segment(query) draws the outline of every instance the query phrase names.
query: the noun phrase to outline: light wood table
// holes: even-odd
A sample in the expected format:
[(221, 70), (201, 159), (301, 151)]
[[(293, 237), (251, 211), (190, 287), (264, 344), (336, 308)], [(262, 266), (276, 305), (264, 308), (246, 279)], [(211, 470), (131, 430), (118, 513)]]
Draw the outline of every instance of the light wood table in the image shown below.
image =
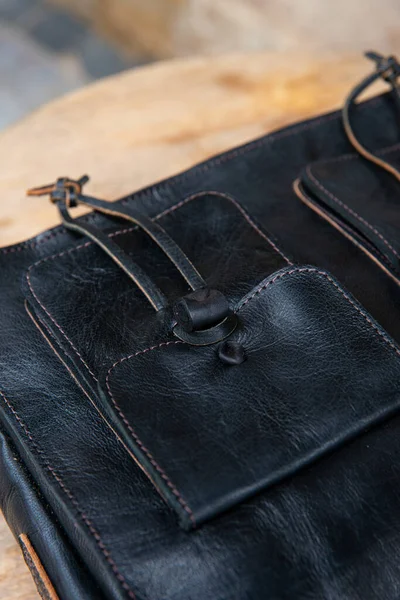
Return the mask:
[[(340, 106), (349, 89), (371, 68), (363, 58), (346, 57), (318, 60), (313, 56), (259, 53), (163, 62), (106, 79), (49, 104), (0, 134), (0, 242), (3, 246), (25, 239), (59, 222), (55, 208), (44, 198), (27, 198), (24, 192), (29, 187), (48, 183), (63, 175), (75, 178), (86, 172), (92, 177), (86, 192), (108, 199), (113, 199), (184, 169), (214, 154), (263, 134), (275, 128)], [(15, 542), (0, 517), (0, 599), (5, 600), (33, 600), (39, 598)]]

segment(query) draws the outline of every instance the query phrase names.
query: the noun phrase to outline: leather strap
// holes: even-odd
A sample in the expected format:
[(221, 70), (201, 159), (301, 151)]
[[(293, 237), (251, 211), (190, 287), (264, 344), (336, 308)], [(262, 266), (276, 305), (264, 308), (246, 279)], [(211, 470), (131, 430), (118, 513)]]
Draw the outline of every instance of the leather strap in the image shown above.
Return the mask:
[(78, 180), (74, 180), (67, 178), (59, 178), (56, 183), (29, 189), (26, 194), (30, 196), (41, 196), (50, 194), (51, 201), (57, 205), (63, 224), (67, 229), (87, 236), (107, 253), (112, 259), (130, 278), (141, 290), (157, 312), (167, 306), (167, 299), (159, 288), (149, 277), (111, 238), (95, 227), (72, 218), (68, 209), (78, 205), (83, 185), (90, 179), (86, 174)]
[(64, 226), (68, 229), (87, 236), (107, 253), (112, 259), (130, 278), (140, 289), (152, 305), (156, 311), (160, 311), (167, 306), (167, 299), (158, 287), (142, 269), (139, 265), (132, 260), (114, 241), (99, 229), (93, 226), (79, 222), (71, 217), (66, 204), (59, 202), (58, 207)]
[[(193, 291), (176, 303), (174, 314), (177, 320), (177, 329), (173, 331), (177, 337), (189, 336), (188, 343), (198, 344), (215, 343), (226, 337), (235, 329), (237, 320), (233, 315), (229, 320), (230, 311), (229, 304), (224, 295), (217, 291), (208, 289), (206, 283), (184, 252), (160, 225), (137, 211), (120, 206), (116, 207), (111, 203), (82, 194), (82, 187), (90, 179), (86, 175), (77, 180), (59, 178), (56, 183), (28, 190), (28, 195), (35, 196), (50, 194), (51, 201), (57, 205), (64, 225), (67, 229), (87, 236), (108, 254), (138, 286), (157, 312), (167, 306), (167, 299), (161, 291), (141, 268), (111, 239), (98, 228), (71, 217), (69, 209), (81, 204), (89, 207), (96, 211), (129, 221), (141, 229), (154, 240), (185, 279)], [(221, 326), (224, 332), (220, 332)]]
[(131, 208), (127, 209), (119, 204), (118, 209), (113, 207), (112, 203), (88, 196), (79, 195), (77, 200), (79, 204), (85, 205), (99, 212), (126, 220), (136, 225), (147, 233), (163, 251), (178, 270), (193, 290), (197, 290), (206, 286), (205, 282), (197, 270), (183, 251), (161, 226), (150, 219)]
[[(115, 208), (113, 203), (82, 194), (82, 187), (90, 178), (86, 175), (75, 181), (67, 178), (60, 178), (56, 183), (28, 190), (27, 194), (33, 196), (50, 194), (52, 201), (58, 204), (63, 201), (67, 207), (75, 207), (82, 204), (98, 212), (120, 218), (129, 221), (143, 230), (155, 241), (179, 271), (192, 289), (197, 290), (205, 287), (206, 283), (197, 270), (183, 251), (160, 225), (132, 208), (127, 209), (122, 206)], [(72, 229), (71, 219), (67, 219), (64, 225)], [(76, 231), (82, 232), (87, 226), (80, 225), (78, 229), (74, 227)], [(67, 215), (64, 210), (63, 219)]]
[(343, 125), (348, 138), (350, 142), (360, 155), (366, 159), (387, 171), (400, 181), (400, 171), (398, 170), (389, 163), (366, 148), (358, 139), (351, 124), (350, 116), (356, 101), (363, 91), (364, 91), (376, 81), (382, 79), (390, 85), (394, 93), (394, 97), (400, 112), (400, 90), (398, 85), (398, 81), (400, 76), (400, 64), (394, 56), (384, 57), (377, 53), (373, 52), (368, 52), (364, 55), (375, 62), (376, 66), (376, 70), (371, 74), (364, 78), (350, 93), (345, 102), (342, 113)]

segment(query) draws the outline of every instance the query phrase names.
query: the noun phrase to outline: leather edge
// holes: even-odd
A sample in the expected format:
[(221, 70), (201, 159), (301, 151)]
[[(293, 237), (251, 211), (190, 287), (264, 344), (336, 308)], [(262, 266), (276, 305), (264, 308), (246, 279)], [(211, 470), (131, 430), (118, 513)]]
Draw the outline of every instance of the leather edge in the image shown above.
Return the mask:
[(39, 557), (31, 543), (27, 534), (20, 534), (18, 537), (24, 559), (30, 571), (39, 593), (43, 600), (60, 600)]
[(53, 512), (53, 508), (48, 505), (36, 483), (33, 479), (24, 460), (16, 449), (13, 442), (1, 427), (0, 432), (0, 507), (11, 531), (18, 542), (21, 534), (28, 535), (31, 543), (34, 547), (58, 595), (59, 600), (66, 600), (82, 598), (86, 600), (104, 600), (103, 593), (87, 568), (78, 556)]
[(390, 268), (384, 264), (386, 258), (383, 254), (381, 259), (374, 253), (368, 250), (368, 249), (364, 244), (360, 242), (347, 230), (342, 227), (339, 220), (334, 218), (333, 214), (330, 214), (326, 211), (306, 193), (306, 192), (299, 177), (293, 183), (293, 190), (296, 195), (304, 204), (338, 231), (366, 255), (388, 276), (398, 285), (400, 286), (400, 280), (391, 270), (392, 266), (390, 262)]

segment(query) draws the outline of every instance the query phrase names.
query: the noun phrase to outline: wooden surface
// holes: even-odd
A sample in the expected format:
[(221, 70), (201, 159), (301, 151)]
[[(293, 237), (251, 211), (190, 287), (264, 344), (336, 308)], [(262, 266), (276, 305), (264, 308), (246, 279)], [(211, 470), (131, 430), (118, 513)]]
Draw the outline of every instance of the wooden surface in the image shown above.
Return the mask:
[[(29, 187), (48, 183), (63, 175), (77, 177), (86, 172), (93, 178), (86, 191), (104, 198), (113, 199), (186, 168), (214, 154), (263, 134), (279, 126), (340, 106), (349, 89), (371, 66), (361, 58), (343, 57), (331, 62), (317, 62), (313, 56), (261, 53), (205, 59), (165, 62), (107, 79), (48, 105), (0, 134), (0, 239), (3, 246), (25, 239), (58, 222), (56, 211), (46, 198), (25, 198), (24, 190)], [(37, 596), (16, 544), (0, 520), (0, 599), (5, 600), (35, 600)]]

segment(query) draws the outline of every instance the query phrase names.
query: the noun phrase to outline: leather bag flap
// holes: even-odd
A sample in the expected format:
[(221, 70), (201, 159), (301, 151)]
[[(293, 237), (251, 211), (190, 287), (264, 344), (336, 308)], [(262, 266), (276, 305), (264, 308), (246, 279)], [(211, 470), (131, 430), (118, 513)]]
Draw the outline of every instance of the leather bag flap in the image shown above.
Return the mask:
[[(341, 231), (398, 281), (400, 277), (400, 214), (398, 200), (400, 184), (393, 176), (357, 155), (345, 155), (337, 159), (318, 162), (308, 166), (302, 174), (301, 183), (307, 195), (298, 194), (307, 204)], [(379, 153), (383, 158), (396, 168), (400, 168), (400, 157), (397, 145)]]
[(236, 306), (241, 325), (230, 339), (245, 348), (246, 360), (241, 365), (229, 366), (220, 361), (215, 346), (198, 348), (170, 339), (132, 353), (113, 364), (100, 384), (103, 402), (130, 451), (162, 495), (176, 512), (184, 528), (195, 527), (274, 483), (291, 474), (398, 408), (400, 399), (400, 350), (348, 293), (329, 274), (312, 267), (289, 267), (265, 280)]

